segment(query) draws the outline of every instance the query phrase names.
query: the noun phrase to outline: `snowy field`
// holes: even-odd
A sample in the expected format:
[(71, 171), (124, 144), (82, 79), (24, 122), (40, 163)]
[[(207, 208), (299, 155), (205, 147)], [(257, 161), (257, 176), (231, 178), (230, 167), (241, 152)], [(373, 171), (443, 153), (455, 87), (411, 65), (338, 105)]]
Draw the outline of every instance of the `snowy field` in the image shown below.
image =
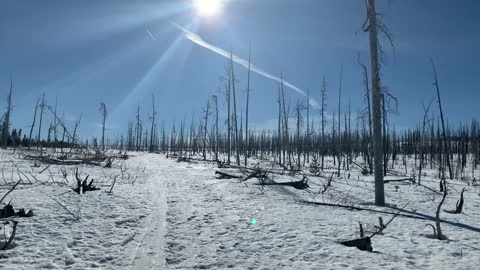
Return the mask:
[[(90, 175), (101, 189), (80, 195), (70, 190), (74, 185), (74, 166), (43, 165), (22, 159), (20, 154), (2, 151), (1, 156), (2, 177), (0, 197), (21, 177), (24, 181), (6, 199), (16, 208), (32, 209), (36, 216), (29, 218), (14, 218), (19, 221), (14, 248), (0, 252), (0, 269), (301, 269), (476, 269), (480, 260), (480, 187), (466, 181), (448, 180), (448, 197), (442, 209), (454, 210), (462, 188), (466, 187), (463, 213), (456, 215), (442, 211), (440, 217), (450, 223), (442, 223), (442, 231), (449, 239), (444, 241), (432, 239), (432, 228), (425, 225), (435, 223), (421, 218), (434, 217), (437, 206), (442, 196), (424, 187), (407, 182), (386, 183), (385, 187), (387, 203), (402, 208), (415, 218), (399, 216), (380, 234), (371, 239), (374, 252), (362, 251), (354, 247), (345, 247), (337, 242), (359, 238), (359, 222), (363, 224), (367, 236), (373, 234), (381, 216), (386, 223), (397, 211), (391, 207), (376, 207), (371, 204), (374, 200), (373, 177), (361, 175), (358, 168), (341, 172), (341, 178), (334, 176), (328, 190), (320, 194), (333, 169), (326, 170), (323, 177), (308, 176), (310, 187), (308, 191), (282, 186), (259, 186), (256, 178), (243, 183), (236, 179), (215, 179), (215, 170), (241, 175), (240, 169), (218, 169), (214, 163), (194, 162), (177, 162), (160, 154), (129, 153), (129, 160), (115, 162), (112, 168), (106, 168), (82, 165), (79, 169), (83, 177)], [(303, 201), (349, 205), (391, 213), (382, 213), (308, 204)], [(438, 191), (437, 171), (427, 171), (421, 184)], [(288, 182), (302, 179), (301, 175), (295, 176), (268, 174), (275, 182)], [(117, 181), (111, 195), (107, 194), (115, 177)], [(260, 162), (265, 169), (271, 169), (268, 163)], [(37, 180), (26, 181), (24, 175)]]

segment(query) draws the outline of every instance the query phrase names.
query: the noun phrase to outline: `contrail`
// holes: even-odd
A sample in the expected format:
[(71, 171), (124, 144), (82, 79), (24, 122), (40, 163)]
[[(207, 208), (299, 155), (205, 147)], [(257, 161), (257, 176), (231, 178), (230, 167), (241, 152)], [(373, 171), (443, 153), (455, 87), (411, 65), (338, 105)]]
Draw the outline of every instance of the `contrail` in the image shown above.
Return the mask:
[(147, 29), (149, 28), (145, 26), (145, 29), (149, 36), (155, 41), (156, 41), (156, 39), (149, 29)]
[[(248, 69), (249, 63), (248, 61), (230, 53), (205, 41), (201, 37), (194, 33), (184, 28), (173, 22), (170, 23), (183, 32), (185, 37), (196, 44), (200, 46), (210, 50), (226, 58), (231, 59), (238, 64)], [(283, 82), (283, 85), (305, 96), (306, 96), (304, 91), (298, 87), (276, 76), (271, 73), (264, 70), (252, 64), (250, 66), (250, 70), (260, 75), (280, 83)], [(318, 108), (319, 106), (318, 102), (314, 99), (310, 98), (309, 102), (311, 106)]]

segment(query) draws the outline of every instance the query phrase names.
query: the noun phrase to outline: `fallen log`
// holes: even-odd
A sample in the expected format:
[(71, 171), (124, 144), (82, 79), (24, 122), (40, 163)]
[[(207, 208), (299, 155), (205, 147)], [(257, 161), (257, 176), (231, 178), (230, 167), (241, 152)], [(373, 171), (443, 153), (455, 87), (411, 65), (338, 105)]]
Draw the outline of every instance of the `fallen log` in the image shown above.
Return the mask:
[(267, 183), (263, 183), (263, 185), (270, 185), (285, 186), (289, 186), (299, 190), (304, 190), (309, 188), (308, 181), (308, 180), (304, 175), (304, 177), (303, 179), (299, 181), (287, 182), (282, 182), (280, 183), (272, 181), (272, 182)]
[(384, 180), (384, 183), (401, 182), (413, 182), (411, 183), (415, 184), (415, 180), (412, 178), (402, 178), (400, 179), (394, 179), (388, 180)]
[(238, 179), (243, 177), (239, 176), (234, 175), (219, 171), (215, 171), (216, 179)]
[(264, 179), (268, 178), (267, 173), (267, 172), (260, 170), (259, 171), (258, 169), (251, 173), (243, 179), (242, 180), (241, 182), (244, 182), (252, 178), (257, 178)]

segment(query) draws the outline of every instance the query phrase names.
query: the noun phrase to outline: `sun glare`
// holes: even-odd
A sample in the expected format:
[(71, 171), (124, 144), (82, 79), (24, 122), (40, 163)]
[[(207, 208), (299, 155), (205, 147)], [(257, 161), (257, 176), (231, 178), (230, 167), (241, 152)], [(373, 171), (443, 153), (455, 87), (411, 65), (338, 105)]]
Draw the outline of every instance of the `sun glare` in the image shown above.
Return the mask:
[(193, 0), (193, 5), (195, 9), (200, 16), (207, 17), (212, 17), (218, 15), (221, 11), (223, 7), (223, 0)]

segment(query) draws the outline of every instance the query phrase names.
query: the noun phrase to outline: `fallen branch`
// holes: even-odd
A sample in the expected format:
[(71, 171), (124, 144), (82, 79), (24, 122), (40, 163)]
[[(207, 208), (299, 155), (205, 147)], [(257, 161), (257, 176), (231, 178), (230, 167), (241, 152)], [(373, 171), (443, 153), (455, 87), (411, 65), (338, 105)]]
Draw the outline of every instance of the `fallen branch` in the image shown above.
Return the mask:
[(16, 188), (20, 183), (23, 180), (21, 179), (14, 185), (13, 185), (11, 189), (0, 199), (0, 203)]
[(13, 241), (15, 237), (17, 226), (18, 222), (14, 220), (11, 220), (11, 221), (7, 221), (4, 223), (5, 225), (12, 221), (13, 224), (13, 228), (9, 238), (8, 241), (3, 244), (3, 246), (0, 246), (0, 250), (7, 250), (9, 246), (10, 246)]
[(298, 181), (288, 182), (282, 182), (280, 183), (272, 181), (273, 182), (267, 183), (262, 184), (264, 185), (272, 185), (285, 186), (289, 186), (299, 190), (304, 190), (309, 188), (308, 181), (308, 179), (305, 175), (302, 180)]

